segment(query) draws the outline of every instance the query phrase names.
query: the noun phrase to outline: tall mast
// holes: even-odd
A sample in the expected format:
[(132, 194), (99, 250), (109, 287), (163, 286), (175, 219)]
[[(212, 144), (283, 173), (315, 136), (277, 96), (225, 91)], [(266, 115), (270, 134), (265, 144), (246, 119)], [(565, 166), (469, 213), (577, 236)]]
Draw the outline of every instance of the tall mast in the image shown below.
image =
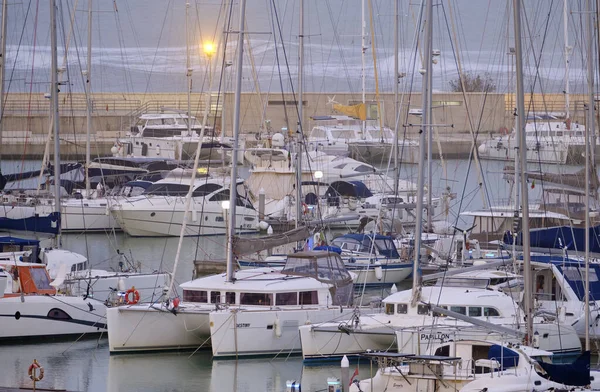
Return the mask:
[(233, 282), (234, 265), (233, 242), (233, 238), (235, 234), (236, 212), (237, 186), (237, 167), (238, 143), (240, 127), (240, 107), (242, 74), (244, 36), (245, 14), (246, 0), (240, 0), (239, 23), (236, 62), (236, 78), (234, 104), (233, 131), (232, 158), (230, 193), (230, 206), (228, 220), (227, 247), (227, 261), (226, 282)]
[(570, 48), (568, 38), (568, 0), (563, 0), (563, 27), (564, 45), (565, 67), (565, 118), (568, 122), (566, 123), (569, 124), (570, 122), (570, 94), (569, 71), (569, 66)]
[[(595, 164), (594, 157), (594, 152), (596, 145), (596, 138), (594, 118), (594, 80), (593, 57), (594, 49), (592, 37), (593, 37), (593, 26), (592, 15), (593, 9), (591, 0), (587, 0), (586, 9), (586, 26), (587, 66), (588, 76), (587, 80), (588, 90), (588, 100), (587, 123), (585, 129), (586, 138), (585, 149), (585, 249), (585, 323), (586, 327), (585, 340), (585, 347), (586, 351), (590, 350), (590, 346), (589, 327), (590, 323), (589, 316), (589, 264), (590, 240), (589, 236), (590, 226), (589, 222), (590, 218), (589, 212), (590, 202), (590, 158)], [(590, 151), (590, 135), (593, 148)], [(594, 176), (596, 174), (594, 169)]]
[(532, 313), (532, 283), (530, 245), (529, 216), (529, 208), (527, 182), (526, 171), (527, 166), (526, 145), (526, 137), (525, 133), (526, 117), (524, 99), (523, 60), (523, 54), (521, 40), (521, 0), (513, 0), (516, 67), (516, 80), (517, 90), (516, 94), (517, 112), (517, 130), (519, 134), (520, 170), (521, 201), (522, 215), (522, 239), (524, 268), (524, 313), (526, 316), (526, 339), (525, 344), (528, 345), (532, 342), (533, 322)]
[[(2, 139), (4, 116), (4, 112), (5, 101), (4, 103), (5, 95), (4, 87), (5, 73), (6, 42), (7, 30), (7, 0), (3, 0), (2, 7), (1, 31), (0, 54), (0, 163), (2, 160)], [(1, 173), (1, 166), (0, 168), (0, 175)]]
[(399, 53), (399, 0), (395, 0), (394, 3), (394, 13), (395, 17), (394, 22), (394, 75), (393, 79), (394, 87), (394, 121), (396, 125), (394, 131), (394, 166), (396, 170), (394, 173), (394, 193), (398, 193), (399, 183), (399, 152), (398, 117), (398, 113), (399, 109), (398, 105), (399, 89), (398, 77), (399, 73), (399, 61), (398, 57)]
[(304, 51), (304, 0), (299, 0), (299, 42), (298, 75), (298, 122), (296, 146), (297, 146), (296, 157), (296, 219), (295, 228), (299, 227), (301, 224), (301, 219), (303, 211), (302, 206), (302, 191), (301, 187), (302, 179), (302, 150), (304, 138), (303, 135), (303, 73)]
[(432, 27), (431, 21), (433, 8), (432, 0), (427, 0), (425, 3), (425, 27), (424, 36), (425, 66), (425, 73), (422, 84), (422, 120), (419, 145), (418, 180), (417, 185), (416, 216), (416, 224), (414, 234), (414, 244), (413, 289), (413, 297), (412, 302), (415, 303), (418, 299), (421, 281), (419, 265), (420, 259), (423, 219), (423, 207), (425, 164), (424, 160), (425, 154), (425, 134), (430, 121), (429, 116), (429, 110), (431, 93), (430, 78), (428, 75), (431, 73), (431, 49)]
[(427, 225), (426, 229), (429, 233), (432, 229), (432, 190), (433, 186), (432, 177), (432, 147), (433, 129), (432, 124), (433, 120), (431, 104), (432, 100), (432, 39), (432, 11), (429, 15), (426, 33), (426, 40), (425, 47), (426, 51), (424, 56), (425, 62), (425, 78), (427, 81), (427, 97), (428, 101), (427, 110), (427, 121), (425, 122), (426, 126), (427, 142)]
[[(190, 3), (186, 3), (185, 25), (186, 47), (186, 66), (187, 88), (187, 136), (190, 137), (191, 135), (191, 100), (192, 78), (192, 71), (190, 61), (189, 37), (188, 22)], [(178, 158), (181, 159), (181, 156)]]
[(86, 108), (86, 161), (85, 166), (86, 188), (86, 194), (89, 199), (90, 196), (91, 188), (89, 174), (89, 167), (91, 159), (91, 143), (92, 115), (91, 83), (92, 39), (92, 0), (88, 0), (88, 25), (87, 48), (87, 65), (85, 82), (87, 103)]
[[(51, 91), (52, 113), (53, 123), (54, 145), (54, 176), (55, 210), (59, 213), (58, 226), (60, 229), (60, 209), (61, 211), (60, 194), (61, 187), (60, 180), (60, 156), (59, 123), (58, 96), (59, 88), (58, 75), (57, 50), (58, 46), (57, 37), (56, 14), (56, 5), (55, 0), (50, 0), (50, 17), (51, 39)], [(60, 242), (59, 237), (57, 235), (56, 242), (57, 246)]]
[[(362, 84), (362, 102), (364, 106), (366, 103), (366, 48), (367, 50), (366, 41), (366, 30), (365, 7), (365, 0), (361, 0), (361, 28), (362, 26), (361, 35), (361, 56), (362, 64), (361, 68)], [(364, 140), (366, 137), (366, 121), (362, 121), (361, 128), (362, 134), (361, 136)]]

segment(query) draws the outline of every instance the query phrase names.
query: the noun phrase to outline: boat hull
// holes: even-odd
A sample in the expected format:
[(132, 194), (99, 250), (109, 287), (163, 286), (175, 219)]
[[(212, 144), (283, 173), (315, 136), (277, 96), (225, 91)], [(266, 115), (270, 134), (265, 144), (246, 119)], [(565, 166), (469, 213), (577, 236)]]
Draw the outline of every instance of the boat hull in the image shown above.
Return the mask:
[(145, 304), (141, 305), (123, 306), (108, 309), (107, 314), (109, 341), (109, 351), (113, 353), (124, 352), (196, 349), (202, 346), (210, 347), (210, 341), (209, 312), (215, 308), (180, 307), (175, 314), (160, 304), (152, 305)]
[(271, 310), (223, 310), (211, 312), (210, 317), (210, 325), (213, 356), (217, 358), (221, 357), (291, 355), (290, 354), (301, 354), (301, 346), (298, 331), (300, 325), (332, 321), (349, 317), (354, 312), (352, 308), (328, 307), (306, 308)]
[(23, 338), (48, 337), (58, 338), (73, 335), (105, 333), (107, 329), (106, 322), (106, 308), (103, 303), (90, 299), (85, 300), (81, 297), (36, 295), (25, 295), (22, 299), (19, 295), (0, 298), (0, 318), (2, 325), (0, 332), (0, 340), (18, 340)]

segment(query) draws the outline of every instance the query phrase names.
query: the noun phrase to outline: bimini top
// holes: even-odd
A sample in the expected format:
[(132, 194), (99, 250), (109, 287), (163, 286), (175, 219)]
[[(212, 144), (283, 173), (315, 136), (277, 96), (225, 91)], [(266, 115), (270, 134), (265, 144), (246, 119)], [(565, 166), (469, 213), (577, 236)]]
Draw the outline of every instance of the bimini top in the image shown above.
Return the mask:
[(345, 268), (344, 263), (339, 254), (333, 252), (319, 251), (310, 251), (306, 252), (300, 252), (288, 255), (286, 263), (281, 273), (293, 276), (303, 276), (313, 278), (323, 283), (333, 284), (336, 286), (342, 286), (350, 284), (353, 280), (350, 274)]
[(330, 185), (326, 192), (327, 197), (347, 196), (350, 197), (364, 198), (373, 196), (372, 192), (368, 188), (363, 182), (359, 181), (333, 181)]

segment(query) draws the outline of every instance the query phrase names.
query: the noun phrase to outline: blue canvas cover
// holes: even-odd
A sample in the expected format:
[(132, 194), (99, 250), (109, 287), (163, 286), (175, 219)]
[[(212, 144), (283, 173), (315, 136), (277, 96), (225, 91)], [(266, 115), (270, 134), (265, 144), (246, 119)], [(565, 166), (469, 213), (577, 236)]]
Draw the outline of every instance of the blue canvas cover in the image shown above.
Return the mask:
[(584, 351), (573, 363), (567, 364), (554, 364), (539, 362), (540, 366), (546, 371), (547, 375), (541, 375), (546, 379), (569, 386), (586, 386), (590, 384), (590, 351)]
[(506, 347), (495, 344), (490, 347), (488, 353), (488, 359), (493, 359), (501, 364), (501, 370), (504, 370), (508, 368), (512, 368), (517, 366), (519, 361), (519, 355), (514, 351)]

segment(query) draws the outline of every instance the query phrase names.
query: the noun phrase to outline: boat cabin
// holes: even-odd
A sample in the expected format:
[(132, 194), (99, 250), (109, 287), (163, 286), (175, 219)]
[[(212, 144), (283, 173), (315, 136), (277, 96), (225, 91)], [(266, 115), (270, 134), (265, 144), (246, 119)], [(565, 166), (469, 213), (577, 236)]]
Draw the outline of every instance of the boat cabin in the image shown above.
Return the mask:
[(27, 263), (18, 261), (11, 264), (5, 264), (0, 266), (9, 276), (4, 292), (4, 297), (34, 294), (43, 295), (52, 295), (56, 294), (56, 289), (50, 284), (51, 280), (45, 265), (36, 263)]
[(343, 252), (347, 253), (368, 254), (373, 254), (383, 258), (394, 259), (401, 258), (394, 243), (393, 237), (376, 234), (346, 234), (332, 240), (331, 245), (339, 248)]
[(331, 305), (352, 305), (353, 295), (352, 275), (345, 269), (342, 259), (336, 252), (301, 252), (289, 255), (284, 269), (261, 268), (236, 271), (234, 282), (225, 282), (225, 274), (203, 277), (184, 283), (180, 286), (183, 291), (183, 301), (198, 304), (249, 306), (298, 306)]

